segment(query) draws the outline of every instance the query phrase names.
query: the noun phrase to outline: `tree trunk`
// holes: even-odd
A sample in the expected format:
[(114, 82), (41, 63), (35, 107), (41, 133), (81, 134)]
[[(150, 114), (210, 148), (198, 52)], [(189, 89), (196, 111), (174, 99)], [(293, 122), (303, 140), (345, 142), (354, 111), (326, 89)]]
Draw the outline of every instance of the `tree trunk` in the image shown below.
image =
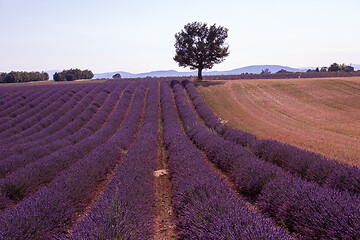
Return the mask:
[(202, 68), (198, 68), (198, 81), (202, 81), (203, 80), (202, 75)]

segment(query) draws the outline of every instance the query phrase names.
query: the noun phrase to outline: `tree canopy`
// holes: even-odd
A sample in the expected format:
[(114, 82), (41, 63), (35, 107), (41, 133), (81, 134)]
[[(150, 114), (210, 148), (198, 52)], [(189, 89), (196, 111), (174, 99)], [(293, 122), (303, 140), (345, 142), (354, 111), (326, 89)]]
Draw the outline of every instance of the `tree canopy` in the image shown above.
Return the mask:
[(333, 65), (332, 63), (328, 69), (329, 72), (336, 72), (341, 71), (348, 72), (352, 72), (354, 71), (354, 67), (343, 64), (345, 63), (341, 64), (333, 63)]
[(261, 74), (271, 74), (271, 72), (267, 67), (266, 69), (262, 69)]
[(94, 77), (94, 74), (89, 70), (72, 69), (68, 70), (64, 70), (61, 72), (57, 72), (53, 75), (54, 81), (71, 81), (81, 79), (90, 79)]
[(340, 64), (334, 63), (333, 64), (332, 63), (328, 69), (328, 71), (334, 72), (339, 71), (341, 70), (340, 66), (338, 65)]
[(40, 72), (36, 71), (32, 72), (18, 71), (12, 71), (9, 73), (1, 73), (0, 76), (0, 83), (18, 83), (22, 82), (39, 81), (46, 81), (50, 78), (49, 77), (48, 73), (44, 72)]
[(120, 73), (117, 73), (113, 75), (112, 78), (115, 79), (121, 78), (121, 77)]
[(224, 27), (213, 25), (208, 27), (206, 23), (195, 22), (186, 24), (183, 30), (175, 35), (176, 42), (175, 44), (176, 54), (173, 59), (182, 67), (190, 67), (191, 70), (198, 69), (198, 79), (202, 81), (202, 69), (211, 69), (214, 65), (222, 62), (229, 54), (228, 47), (225, 43), (225, 40), (228, 36), (228, 29)]
[(280, 69), (280, 70), (275, 73), (289, 73), (291, 72), (284, 69)]

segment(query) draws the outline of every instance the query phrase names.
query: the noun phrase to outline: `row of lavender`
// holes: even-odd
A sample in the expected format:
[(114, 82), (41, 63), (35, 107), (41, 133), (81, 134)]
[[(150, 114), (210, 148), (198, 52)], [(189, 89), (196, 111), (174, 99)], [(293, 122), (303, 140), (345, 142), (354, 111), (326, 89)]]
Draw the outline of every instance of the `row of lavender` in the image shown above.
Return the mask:
[[(107, 186), (103, 194), (86, 216), (76, 227), (70, 237), (70, 239), (150, 239), (153, 235), (155, 194), (153, 182), (154, 182), (153, 172), (156, 168), (157, 155), (158, 129), (158, 86), (157, 82), (152, 82), (149, 87), (143, 123), (140, 132), (133, 144), (116, 170), (114, 176)], [(114, 141), (112, 146), (108, 146), (119, 154), (123, 147), (117, 145), (120, 141)], [(125, 135), (132, 135), (133, 133), (126, 132)]]
[[(2, 125), (0, 129), (0, 136), (7, 137), (13, 134), (21, 131), (25, 128), (34, 123), (45, 114), (48, 114), (49, 110), (51, 111), (60, 107), (72, 96), (80, 90), (80, 86), (64, 86), (57, 88), (52, 88), (40, 89), (36, 91), (30, 92), (24, 93), (21, 97), (25, 97), (24, 101), (20, 101), (19, 103), (15, 104), (8, 108), (6, 103), (3, 107), (4, 111), (0, 113), (8, 113), (11, 111), (9, 115), (1, 118)], [(29, 93), (30, 97), (26, 97)]]
[(36, 103), (40, 103), (42, 102), (35, 99), (39, 98), (43, 100), (47, 99), (41, 96), (46, 93), (54, 93), (59, 90), (67, 87), (65, 86), (59, 87), (57, 90), (50, 86), (37, 87), (37, 91), (34, 91), (34, 87), (17, 87), (12, 87), (14, 88), (6, 87), (0, 87), (0, 91), (2, 96), (6, 96), (0, 102), (1, 109), (0, 110), (0, 117), (1, 121), (9, 120), (15, 117), (30, 108), (34, 107)]
[[(22, 122), (28, 118), (32, 118), (34, 114), (40, 115), (39, 116), (38, 120), (47, 116), (42, 113), (44, 105), (42, 105), (42, 99), (37, 99), (38, 103), (21, 103), (21, 105), (26, 104), (23, 106), (29, 110), (18, 114), (11, 112), (4, 118), (15, 120), (18, 120), (12, 124), (18, 124)], [(82, 98), (82, 91), (76, 92), (77, 89), (74, 85), (74, 89), (70, 88), (64, 91), (64, 88), (60, 88), (61, 92), (63, 92), (65, 96), (62, 96), (56, 93), (56, 97), (51, 98), (55, 101), (60, 100), (62, 103), (67, 102), (60, 107), (62, 110), (65, 106), (68, 110), (70, 102), (75, 99)], [(47, 98), (48, 94), (53, 95), (54, 92), (59, 91), (57, 88), (47, 89), (44, 91), (41, 89), (32, 88), (32, 92), (41, 97)], [(1, 135), (1, 141), (4, 145), (3, 148), (9, 148), (9, 145), (14, 144), (16, 140), (9, 136), (5, 136), (3, 132)], [(2, 112), (7, 112), (6, 104), (1, 106)], [(66, 98), (68, 99), (67, 95), (73, 95), (69, 102), (64, 99)], [(53, 107), (51, 110), (52, 113), (56, 112), (59, 108)], [(5, 90), (2, 88), (0, 88), (0, 93), (3, 94)], [(6, 130), (14, 131), (14, 127), (12, 130), (10, 126), (10, 128), (6, 128)], [(2, 124), (6, 123), (6, 120), (2, 119), (1, 122)], [(22, 130), (28, 131), (27, 127), (24, 126)], [(22, 88), (18, 88), (18, 92), (22, 92)], [(26, 96), (26, 91), (22, 96), (27, 99)], [(24, 133), (21, 131), (21, 137), (24, 137)], [(35, 126), (40, 124), (33, 124), (31, 128)], [(16, 112), (22, 110), (22, 108), (16, 110)], [(14, 115), (18, 116), (12, 119), (13, 114)], [(47, 99), (46, 102), (49, 103), (49, 99)], [(33, 108), (36, 106), (35, 111)], [(11, 139), (6, 139), (9, 137)], [(58, 99), (55, 98), (58, 97)], [(1, 126), (4, 127), (4, 125)]]
[[(99, 120), (98, 114), (99, 106), (107, 99), (108, 94), (105, 92), (98, 93), (104, 88), (101, 86), (96, 86), (80, 104), (64, 115), (48, 127), (37, 133), (24, 138), (24, 143), (20, 142), (12, 147), (3, 149), (0, 153), (2, 161), (0, 161), (0, 173), (3, 177), (16, 169), (43, 157), (64, 147), (67, 145), (71, 145), (73, 141), (70, 141), (71, 137), (82, 135), (85, 137), (85, 134), (80, 134), (85, 130), (79, 131), (82, 127), (87, 125), (92, 119)], [(109, 102), (112, 106), (118, 100), (111, 97)], [(94, 121), (93, 125), (98, 121)]]
[(173, 188), (173, 206), (177, 216), (176, 222), (179, 231), (177, 236), (181, 239), (291, 239), (284, 229), (274, 227), (273, 222), (265, 219), (262, 215), (253, 211), (245, 204), (244, 199), (238, 196), (231, 190), (229, 185), (215, 173), (199, 151), (191, 142), (180, 127), (171, 89), (167, 82), (161, 83), (161, 99), (162, 115), (164, 131), (164, 142), (168, 153), (169, 163), (169, 170), (172, 178)]
[[(17, 114), (11, 115), (12, 119), (8, 121), (4, 121), (0, 128), (1, 133), (0, 134), (1, 137), (8, 137), (25, 129), (33, 124), (37, 122), (37, 117), (41, 115), (43, 111), (49, 111), (54, 103), (60, 104), (69, 100), (73, 93), (72, 92), (68, 92), (67, 93), (65, 89), (61, 90), (53, 90), (41, 95), (41, 97), (34, 99), (35, 103), (29, 103), (25, 105), (29, 108), (24, 114), (18, 115)], [(62, 105), (57, 105), (60, 106)]]
[[(11, 141), (9, 144), (11, 148), (4, 148), (0, 153), (0, 158), (4, 159), (10, 155), (22, 153), (28, 149), (45, 145), (53, 141), (61, 139), (74, 133), (84, 125), (90, 117), (96, 113), (99, 105), (103, 100), (107, 98), (107, 94), (105, 92), (101, 92), (104, 87), (100, 85), (95, 87), (91, 86), (87, 86), (74, 97), (79, 100), (76, 106), (75, 106), (65, 113), (60, 108), (59, 111), (64, 113), (62, 115), (55, 110), (51, 115), (44, 117), (41, 121), (51, 121), (51, 125), (43, 129), (40, 124), (33, 125), (32, 128), (39, 129), (36, 133), (27, 134), (31, 128), (11, 137)], [(87, 93), (88, 87), (90, 91)], [(85, 91), (86, 95), (82, 95)], [(9, 139), (3, 140), (8, 141)]]
[[(138, 130), (142, 116), (146, 91), (146, 83), (134, 83), (128, 85), (122, 97), (112, 112), (111, 116), (106, 118), (101, 127), (97, 132), (78, 143), (77, 148), (82, 149), (87, 149), (91, 152), (81, 157), (72, 155), (76, 152), (69, 152), (59, 151), (64, 157), (73, 156), (72, 163), (60, 171), (56, 164), (62, 163), (63, 159), (54, 160), (48, 159), (50, 164), (46, 161), (41, 161), (43, 165), (42, 170), (48, 173), (54, 170), (53, 166), (58, 170), (58, 174), (52, 176), (53, 179), (44, 187), (21, 201), (15, 206), (4, 211), (0, 217), (0, 228), (1, 239), (30, 239), (35, 237), (43, 239), (65, 238), (64, 234), (79, 218), (87, 207), (93, 200), (94, 196), (111, 172), (119, 162), (133, 140)], [(137, 88), (130, 110), (126, 113), (133, 91)], [(41, 177), (49, 178), (46, 174)], [(105, 107), (103, 106), (99, 112)]]
[[(63, 124), (66, 124), (71, 121), (71, 118), (75, 118), (77, 116), (73, 114), (69, 116), (69, 112), (74, 111), (73, 108), (78, 108), (83, 105), (85, 99), (94, 98), (100, 90), (100, 85), (96, 87), (89, 85), (72, 95), (71, 99), (70, 99), (64, 103), (62, 98), (58, 99), (60, 102), (60, 106), (52, 106), (50, 114), (46, 114), (43, 110), (38, 112), (41, 113), (41, 117), (38, 117), (38, 122), (25, 130), (8, 137), (1, 142), (2, 145), (17, 145), (21, 142), (28, 142), (30, 136), (36, 134), (35, 136), (39, 134), (38, 132), (42, 131), (47, 130), (50, 125), (59, 122), (59, 118), (62, 118), (65, 114), (70, 118)], [(98, 92), (94, 92), (90, 93), (91, 90), (95, 90), (98, 89)], [(64, 126), (59, 126), (61, 127), (57, 129), (60, 129)], [(34, 141), (34, 138), (30, 139)], [(53, 126), (50, 127), (53, 129)]]
[[(12, 156), (0, 162), (4, 173), (4, 178), (0, 180), (0, 208), (8, 208), (35, 192), (46, 184), (52, 181), (57, 175), (61, 171), (67, 168), (89, 153), (92, 149), (106, 141), (116, 130), (116, 126), (112, 125), (107, 121), (118, 101), (119, 94), (122, 90), (121, 85), (118, 85), (108, 99), (108, 92), (105, 92), (100, 104), (104, 103), (94, 116), (81, 128), (75, 133), (64, 139), (60, 139), (45, 145), (30, 149), (24, 153)], [(127, 110), (129, 100), (123, 99), (124, 104), (118, 105)], [(121, 113), (124, 115), (124, 110)], [(107, 98), (108, 101), (104, 102)]]
[[(57, 110), (66, 107), (66, 112), (69, 108), (69, 103), (72, 99), (77, 97), (78, 92), (76, 92), (77, 88), (75, 88), (71, 92), (70, 89), (63, 89), (55, 94), (51, 94), (56, 88), (49, 91), (43, 92), (40, 90), (35, 90), (34, 93), (44, 93), (38, 98), (36, 99), (37, 103), (30, 102), (25, 105), (26, 111), (22, 108), (18, 109), (18, 111), (23, 110), (26, 112), (11, 113), (7, 118), (11, 119), (7, 124), (12, 126), (7, 126), (3, 125), (3, 127), (7, 127), (6, 130), (1, 133), (2, 140), (1, 141), (1, 145), (6, 146), (9, 144), (13, 144), (16, 140), (12, 137), (18, 133), (23, 134), (24, 129), (28, 131), (28, 128), (33, 128), (34, 125), (41, 126), (40, 124), (30, 124), (33, 123), (38, 123), (36, 122)], [(44, 101), (39, 98), (44, 97), (48, 99)], [(43, 122), (42, 124), (45, 128), (47, 123)], [(47, 96), (50, 92), (50, 98)], [(45, 103), (49, 103), (47, 107)], [(50, 100), (54, 100), (51, 103)]]
[(200, 96), (194, 84), (188, 81), (184, 81), (183, 83), (192, 101), (197, 112), (201, 117), (209, 128), (213, 129), (226, 139), (237, 143), (250, 149), (254, 154), (263, 160), (273, 163), (288, 171), (301, 177), (327, 187), (342, 191), (347, 191), (356, 194), (360, 194), (360, 170), (357, 166), (352, 166), (333, 160), (328, 159), (318, 154), (297, 148), (289, 144), (281, 143), (277, 141), (268, 139), (264, 140), (257, 139), (254, 135), (248, 133), (240, 130), (234, 129), (223, 124), (215, 116)]
[(175, 80), (172, 84), (176, 104), (181, 118), (188, 134), (194, 142), (208, 157), (214, 163), (235, 183), (237, 191), (255, 203), (258, 208), (272, 217), (280, 224), (308, 239), (336, 239), (340, 238), (349, 239), (356, 239), (360, 237), (360, 198), (347, 192), (341, 192), (326, 187), (322, 187), (316, 183), (308, 182), (290, 173), (271, 163), (263, 161), (245, 147), (225, 139), (209, 130), (199, 122), (185, 95), (182, 85)]
[(50, 94), (56, 91), (55, 89), (51, 89), (50, 91), (38, 91), (28, 92), (26, 91), (21, 94), (21, 96), (14, 99), (13, 98), (9, 99), (10, 97), (6, 98), (1, 104), (2, 108), (0, 112), (0, 118), (1, 122), (6, 122), (12, 119), (21, 114), (27, 110), (34, 107), (36, 105), (41, 102), (48, 97), (45, 93), (50, 93)]

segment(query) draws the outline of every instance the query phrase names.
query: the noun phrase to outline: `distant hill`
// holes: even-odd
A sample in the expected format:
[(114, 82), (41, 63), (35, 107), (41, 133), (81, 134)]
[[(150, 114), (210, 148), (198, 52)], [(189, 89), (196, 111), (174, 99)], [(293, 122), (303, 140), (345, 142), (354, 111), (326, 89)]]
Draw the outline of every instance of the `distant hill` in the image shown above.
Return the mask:
[(118, 73), (120, 74), (122, 78), (134, 78), (153, 77), (158, 77), (177, 76), (189, 76), (196, 75), (191, 72), (178, 72), (174, 70), (163, 70), (161, 71), (153, 71), (149, 72), (141, 73), (136, 74), (122, 71), (109, 72), (105, 73), (95, 73), (94, 75), (94, 79), (111, 78), (114, 74)]
[(360, 64), (351, 64), (351, 66), (353, 66), (355, 71), (360, 70)]
[(282, 69), (292, 72), (303, 72), (304, 70), (305, 69), (293, 68), (285, 66), (277, 65), (251, 65), (253, 66), (249, 66), (235, 69), (228, 71), (223, 71), (215, 72), (217, 71), (209, 72), (209, 75), (236, 75), (244, 73), (247, 73), (260, 74), (262, 70), (267, 69), (272, 73), (275, 73)]
[[(242, 67), (227, 71), (204, 71), (203, 74), (204, 76), (209, 75), (207, 76), (214, 75), (237, 75), (241, 74), (246, 73), (260, 74), (263, 69), (269, 69), (270, 73), (275, 73), (282, 69), (292, 72), (304, 72), (308, 69), (314, 69), (317, 67), (299, 68), (293, 68), (285, 66), (279, 65), (252, 65), (250, 66)], [(102, 73), (94, 73), (94, 79), (111, 78), (114, 74), (119, 73), (124, 78), (131, 78), (154, 77), (189, 76), (197, 76), (197, 71), (180, 72), (173, 70), (160, 70), (158, 71), (154, 71), (142, 73), (138, 73), (136, 74), (128, 72), (122, 71), (118, 71)], [(49, 75), (51, 81), (53, 78), (53, 74), (56, 72), (60, 72), (63, 70), (51, 70), (46, 71)], [(351, 64), (356, 70), (360, 70), (360, 64)]]
[[(159, 71), (154, 71), (136, 74), (120, 71), (111, 72), (103, 73), (95, 73), (93, 77), (98, 79), (105, 78), (112, 78), (113, 74), (119, 73), (124, 78), (128, 78), (151, 77), (156, 77), (179, 76), (197, 76), (197, 71), (184, 72), (180, 72), (173, 70), (161, 70)], [(203, 74), (204, 76), (209, 75), (236, 75), (244, 73), (261, 73), (262, 70), (268, 68), (270, 72), (274, 73), (282, 69), (293, 72), (302, 72), (307, 70), (302, 69), (294, 68), (278, 65), (255, 65), (235, 69), (228, 71), (204, 71)]]

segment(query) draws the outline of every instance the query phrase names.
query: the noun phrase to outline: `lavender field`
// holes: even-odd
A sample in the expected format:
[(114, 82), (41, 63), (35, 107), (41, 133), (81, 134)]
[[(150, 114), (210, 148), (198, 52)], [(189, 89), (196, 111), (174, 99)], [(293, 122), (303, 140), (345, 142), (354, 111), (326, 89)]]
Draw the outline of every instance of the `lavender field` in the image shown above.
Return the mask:
[[(200, 96), (194, 84), (188, 80), (153, 79), (149, 80), (111, 80), (100, 83), (89, 82), (66, 84), (0, 86), (0, 239), (248, 239), (360, 239), (360, 169), (277, 141), (259, 139), (254, 135), (229, 127), (216, 117)], [(172, 214), (168, 211), (159, 212), (159, 185), (155, 182), (167, 180), (171, 186), (165, 198), (170, 198)], [(172, 229), (160, 227), (164, 215), (169, 214), (168, 218), (176, 227)], [(163, 155), (166, 167), (159, 167)], [(153, 174), (160, 170), (166, 173), (160, 176)]]

